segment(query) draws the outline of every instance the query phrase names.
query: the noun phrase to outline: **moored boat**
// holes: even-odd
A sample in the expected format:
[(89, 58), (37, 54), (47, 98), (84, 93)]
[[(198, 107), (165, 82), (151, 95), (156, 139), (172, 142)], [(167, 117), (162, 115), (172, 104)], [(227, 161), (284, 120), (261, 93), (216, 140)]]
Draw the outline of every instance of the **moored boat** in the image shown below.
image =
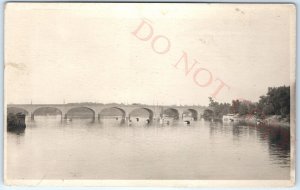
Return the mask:
[(224, 115), (222, 119), (223, 123), (228, 124), (233, 123), (231, 124), (239, 123), (240, 121), (240, 120), (237, 114), (226, 114), (228, 115)]
[(18, 113), (14, 114), (15, 113), (9, 113), (7, 117), (7, 130), (10, 131), (15, 131), (24, 130), (26, 128), (25, 119), (26, 115), (22, 113)]

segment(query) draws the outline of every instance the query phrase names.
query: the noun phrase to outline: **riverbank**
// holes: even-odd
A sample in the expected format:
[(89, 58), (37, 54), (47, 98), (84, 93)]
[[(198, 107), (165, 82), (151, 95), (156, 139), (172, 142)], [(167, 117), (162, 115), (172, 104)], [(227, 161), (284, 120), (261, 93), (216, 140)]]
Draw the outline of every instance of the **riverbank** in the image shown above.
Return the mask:
[(273, 116), (269, 116), (263, 119), (258, 119), (257, 117), (253, 116), (240, 116), (240, 118), (239, 118), (241, 122), (246, 124), (253, 125), (264, 125), (271, 126), (286, 127), (290, 127), (290, 121), (289, 123), (288, 118), (282, 118), (281, 116), (277, 115), (271, 115)]

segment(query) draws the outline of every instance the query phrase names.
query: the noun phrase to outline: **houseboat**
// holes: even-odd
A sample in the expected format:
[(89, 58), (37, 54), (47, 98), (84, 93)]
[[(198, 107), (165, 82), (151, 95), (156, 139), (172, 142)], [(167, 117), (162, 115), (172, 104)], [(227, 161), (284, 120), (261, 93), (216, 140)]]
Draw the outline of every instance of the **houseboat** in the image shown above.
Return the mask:
[(228, 115), (224, 115), (222, 119), (223, 123), (227, 124), (234, 123), (239, 123), (240, 121), (238, 114), (226, 114)]

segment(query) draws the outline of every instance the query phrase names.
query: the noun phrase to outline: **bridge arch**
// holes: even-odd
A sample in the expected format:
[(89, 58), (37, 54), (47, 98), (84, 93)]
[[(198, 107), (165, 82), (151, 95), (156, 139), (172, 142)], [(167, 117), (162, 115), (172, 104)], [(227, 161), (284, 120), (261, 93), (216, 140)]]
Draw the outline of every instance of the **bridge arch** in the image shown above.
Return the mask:
[(105, 108), (101, 110), (98, 116), (98, 120), (101, 121), (101, 120), (104, 121), (104, 119), (114, 119), (120, 123), (121, 125), (124, 121), (126, 116), (126, 114), (125, 110), (122, 109), (118, 107), (107, 107), (109, 108)]
[(189, 109), (191, 108), (184, 110), (183, 113), (182, 117), (184, 118), (185, 117), (190, 117), (194, 119), (192, 120), (196, 120), (194, 121), (198, 120), (198, 112), (194, 109)]
[(179, 120), (180, 115), (178, 110), (174, 108), (166, 108), (168, 109), (164, 109), (162, 113), (163, 115), (163, 117), (171, 117), (175, 120)]
[(61, 110), (55, 107), (47, 106), (43, 107), (36, 108), (32, 113), (31, 116), (31, 120), (34, 120), (34, 116), (37, 115), (61, 115), (61, 119), (63, 118), (63, 114)]
[(67, 110), (64, 117), (65, 119), (69, 119), (84, 118), (91, 118), (93, 122), (95, 120), (96, 112), (95, 110), (89, 107), (83, 106), (79, 106), (77, 107), (73, 107)]
[(140, 108), (136, 108), (132, 110), (129, 114), (129, 118), (131, 121), (138, 122), (141, 120), (139, 119), (145, 120), (145, 122), (149, 124), (150, 123), (153, 121), (154, 112), (151, 109), (143, 107), (138, 107)]
[(18, 113), (22, 113), (26, 115), (29, 115), (30, 112), (23, 108), (17, 107), (7, 107), (7, 114), (11, 113), (15, 114)]

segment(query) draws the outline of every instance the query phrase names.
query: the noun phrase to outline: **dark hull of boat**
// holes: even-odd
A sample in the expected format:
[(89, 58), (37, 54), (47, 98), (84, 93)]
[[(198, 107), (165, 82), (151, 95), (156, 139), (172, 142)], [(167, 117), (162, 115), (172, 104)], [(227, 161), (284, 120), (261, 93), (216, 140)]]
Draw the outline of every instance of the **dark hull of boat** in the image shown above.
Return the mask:
[(7, 131), (11, 132), (20, 131), (24, 131), (26, 127), (26, 125), (24, 124), (22, 125), (8, 125), (7, 130)]
[(7, 122), (7, 131), (13, 132), (18, 131), (16, 132), (21, 132), (25, 130), (26, 126), (25, 119), (25, 114), (20, 113), (14, 114), (10, 113), (9, 115), (8, 113)]

